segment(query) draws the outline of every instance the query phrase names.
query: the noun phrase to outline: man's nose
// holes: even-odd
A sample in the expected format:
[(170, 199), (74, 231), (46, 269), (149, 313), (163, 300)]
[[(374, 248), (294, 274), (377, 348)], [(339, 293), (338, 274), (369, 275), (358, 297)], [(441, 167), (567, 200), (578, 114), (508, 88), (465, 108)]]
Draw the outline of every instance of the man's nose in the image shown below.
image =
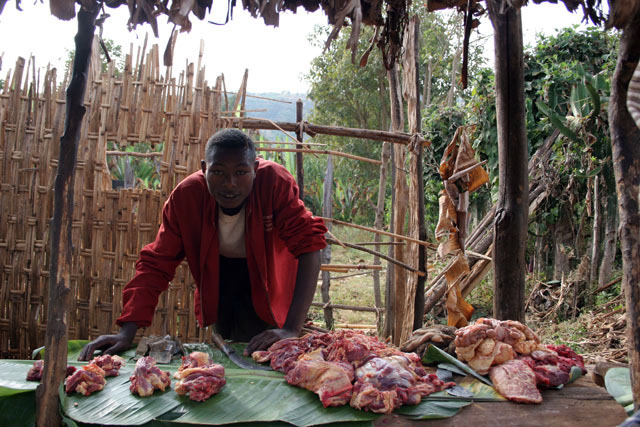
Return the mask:
[(236, 186), (237, 182), (237, 180), (234, 174), (225, 174), (224, 176), (224, 180), (223, 184), (227, 187), (232, 187)]

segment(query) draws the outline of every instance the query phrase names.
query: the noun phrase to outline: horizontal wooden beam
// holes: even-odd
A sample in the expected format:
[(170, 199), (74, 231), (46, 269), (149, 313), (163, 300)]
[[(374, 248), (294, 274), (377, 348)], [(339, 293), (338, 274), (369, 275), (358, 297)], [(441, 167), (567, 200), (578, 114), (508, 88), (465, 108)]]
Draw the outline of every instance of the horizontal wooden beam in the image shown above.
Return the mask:
[[(317, 307), (326, 308), (341, 309), (354, 311), (375, 312), (379, 311), (375, 308), (371, 307), (353, 306), (340, 304), (325, 304), (321, 302), (314, 302), (310, 305)], [(381, 309), (382, 312), (385, 309)]]

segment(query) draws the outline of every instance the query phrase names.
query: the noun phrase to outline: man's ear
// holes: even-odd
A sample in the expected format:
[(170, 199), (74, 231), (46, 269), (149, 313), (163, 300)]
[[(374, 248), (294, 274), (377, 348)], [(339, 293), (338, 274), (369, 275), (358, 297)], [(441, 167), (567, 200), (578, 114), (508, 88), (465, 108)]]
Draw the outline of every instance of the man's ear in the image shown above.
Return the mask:
[(257, 158), (256, 159), (254, 163), (254, 173), (257, 173), (258, 165), (259, 167), (259, 162)]
[(206, 176), (206, 164), (205, 160), (201, 160), (201, 169), (204, 175), (205, 174)]

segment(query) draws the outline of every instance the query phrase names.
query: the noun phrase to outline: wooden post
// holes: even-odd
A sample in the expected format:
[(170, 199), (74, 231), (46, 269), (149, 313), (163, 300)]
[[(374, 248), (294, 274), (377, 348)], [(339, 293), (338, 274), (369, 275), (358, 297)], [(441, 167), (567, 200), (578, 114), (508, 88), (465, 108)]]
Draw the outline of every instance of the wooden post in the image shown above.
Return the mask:
[[(298, 99), (296, 103), (296, 118), (297, 126), (296, 136), (298, 143), (295, 147), (300, 150), (304, 148), (302, 144), (304, 135), (303, 128), (303, 103), (301, 99)], [(299, 189), (299, 198), (304, 201), (304, 179), (303, 158), (303, 154), (299, 150), (296, 154), (296, 176), (297, 182)]]
[(620, 237), (623, 265), (623, 275), (622, 286), (626, 301), (627, 332), (628, 336), (627, 345), (631, 369), (631, 381), (635, 410), (640, 410), (640, 231), (640, 203), (638, 191), (640, 184), (640, 132), (627, 108), (627, 93), (632, 76), (640, 60), (640, 11), (630, 18), (623, 30), (620, 41), (617, 65), (611, 83), (611, 95), (609, 105), (609, 121), (612, 145), (612, 157), (616, 182), (620, 223)]
[[(388, 166), (390, 154), (390, 143), (385, 142), (382, 147), (380, 173), (378, 194), (374, 226), (377, 229), (381, 230), (383, 226), (383, 222), (385, 202)], [(374, 297), (374, 304), (377, 309), (382, 309), (383, 306), (381, 297), (380, 284), (380, 272), (374, 271), (373, 275)], [(380, 310), (376, 316), (376, 321), (379, 334), (383, 334), (384, 325)], [(374, 255), (373, 262), (374, 265), (380, 265), (380, 258)], [(376, 243), (380, 243), (382, 236), (379, 234), (375, 234), (374, 239)], [(374, 246), (375, 252), (380, 252), (380, 244)]]
[[(403, 93), (408, 105), (407, 113), (409, 129), (409, 133), (417, 135), (421, 132), (421, 125), (419, 75), (418, 59), (419, 55), (419, 21), (416, 15), (410, 19), (405, 38), (403, 73)], [(426, 240), (425, 207), (423, 171), (423, 145), (416, 141), (416, 144), (408, 144), (410, 160), (409, 215), (409, 221), (408, 232), (410, 237), (421, 240)], [(402, 341), (406, 340), (412, 330), (419, 329), (422, 325), (424, 309), (424, 292), (426, 275), (409, 274), (407, 291), (410, 292), (403, 330)], [(414, 244), (408, 245), (408, 263), (418, 270), (426, 273), (426, 248), (422, 245)]]
[(527, 235), (528, 203), (528, 183), (527, 166), (528, 154), (525, 127), (524, 72), (521, 11), (518, 5), (512, 6), (505, 0), (487, 0), (490, 18), (494, 29), (496, 101), (499, 157), (499, 191), (497, 208), (494, 226), (494, 255), (495, 285), (493, 311), (496, 318), (524, 321), (525, 263), (525, 252)]
[[(323, 200), (322, 211), (324, 217), (331, 218), (333, 209), (332, 203), (333, 195), (333, 166), (332, 155), (327, 156), (327, 167), (323, 187)], [(330, 302), (330, 271), (322, 271), (321, 275), (322, 279), (321, 292), (323, 304), (328, 305)], [(333, 315), (333, 309), (329, 306), (325, 306), (324, 313), (325, 322), (327, 329), (333, 329), (334, 322)], [(322, 251), (322, 264), (330, 264), (331, 258), (331, 245), (327, 245)], [(333, 223), (329, 222), (325, 224), (330, 232)]]
[(57, 173), (55, 181), (54, 212), (50, 230), (50, 255), (49, 296), (44, 366), (42, 382), (37, 389), (37, 403), (36, 426), (60, 426), (59, 401), (58, 388), (64, 379), (67, 363), (68, 324), (72, 254), (72, 245), (71, 238), (73, 211), (73, 192), (78, 144), (82, 122), (85, 113), (84, 98), (96, 19), (99, 9), (96, 4), (95, 10), (88, 11), (83, 5), (78, 13), (78, 32), (75, 38), (75, 52), (72, 77), (66, 93), (66, 116), (64, 132), (60, 140), (60, 150)]
[[(393, 153), (392, 166), (395, 173), (393, 182), (395, 198), (392, 219), (395, 234), (405, 234), (405, 219), (408, 202), (408, 190), (406, 173), (404, 169), (405, 159), (405, 148), (396, 143), (392, 148)], [(398, 305), (404, 303), (404, 294), (406, 286), (407, 274), (405, 270), (395, 268), (393, 272), (393, 279), (391, 286), (393, 295), (389, 295), (390, 299), (387, 303), (387, 307), (391, 306), (391, 330), (392, 340), (395, 345), (400, 345), (401, 341), (402, 326), (404, 319), (401, 309)], [(399, 79), (398, 65), (394, 64), (393, 68), (388, 73), (391, 107), (391, 122), (393, 131), (403, 131), (404, 125), (402, 99)], [(406, 262), (405, 246), (393, 246), (395, 260)]]

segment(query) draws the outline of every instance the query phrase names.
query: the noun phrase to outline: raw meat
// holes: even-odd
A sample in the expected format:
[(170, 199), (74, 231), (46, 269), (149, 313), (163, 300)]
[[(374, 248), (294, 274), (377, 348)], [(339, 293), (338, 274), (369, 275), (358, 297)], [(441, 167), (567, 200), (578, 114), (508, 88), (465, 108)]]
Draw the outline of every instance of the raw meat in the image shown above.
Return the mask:
[(276, 342), (267, 351), (253, 352), (252, 357), (259, 362), (270, 362), (273, 369), (284, 372), (289, 383), (313, 391), (318, 394), (324, 406), (339, 406), (348, 402), (355, 408), (383, 413), (388, 413), (402, 404), (417, 404), (426, 395), (454, 385), (454, 383), (443, 383), (434, 375), (428, 375), (421, 364), (419, 356), (414, 353), (404, 353), (380, 341), (375, 337), (351, 330), (342, 330), (337, 332), (308, 334), (300, 338), (290, 338)]
[(582, 357), (576, 353), (572, 349), (565, 345), (547, 345), (547, 348), (554, 351), (558, 354), (558, 364), (565, 371), (569, 372), (572, 366), (576, 366), (580, 368), (583, 374), (586, 374), (586, 370), (584, 366), (584, 361)]
[(548, 345), (546, 349), (540, 348), (534, 351), (529, 355), (519, 357), (524, 361), (532, 368), (536, 375), (538, 387), (544, 388), (553, 387), (568, 383), (570, 379), (570, 371), (573, 366), (580, 367), (585, 374), (583, 361), (582, 357), (578, 355), (571, 349), (564, 345), (558, 346), (552, 345)]
[[(40, 381), (42, 378), (44, 364), (44, 360), (36, 360), (33, 365), (29, 370), (26, 377), (26, 381)], [(67, 366), (66, 370), (65, 377), (72, 375), (76, 370), (76, 368), (72, 366)]]
[(542, 403), (542, 397), (536, 385), (536, 376), (533, 370), (524, 361), (515, 359), (516, 360), (510, 360), (500, 365), (492, 367), (489, 372), (490, 379), (493, 383), (496, 390), (503, 396), (512, 401), (524, 403)]
[(155, 358), (148, 356), (147, 357), (143, 357), (138, 360), (134, 369), (134, 373), (130, 378), (131, 383), (130, 390), (133, 394), (138, 394), (143, 397), (152, 395), (156, 389), (164, 391), (166, 387), (170, 386), (171, 381), (169, 372), (161, 371), (155, 364)]
[(120, 368), (126, 365), (125, 361), (122, 357), (115, 355), (102, 355), (94, 358), (90, 363), (98, 366), (105, 371), (105, 377), (118, 376)]
[(475, 324), (459, 329), (456, 333), (455, 345), (458, 358), (466, 362), (479, 373), (485, 375), (491, 367), (515, 358), (517, 354), (529, 354), (536, 349), (541, 347), (539, 338), (531, 329), (519, 322), (510, 320), (504, 321), (487, 318), (481, 318), (476, 320)]
[(87, 396), (96, 391), (102, 390), (106, 384), (105, 373), (100, 367), (94, 364), (86, 365), (80, 370), (75, 371), (72, 375), (65, 380), (65, 389), (66, 393), (76, 392)]
[(225, 372), (224, 367), (218, 364), (209, 364), (207, 365), (183, 369), (180, 373), (180, 380), (176, 383), (175, 391), (180, 395), (187, 394), (190, 399), (196, 401), (204, 401), (219, 392), (226, 383), (224, 376)]
[(211, 363), (210, 358), (208, 354), (203, 352), (192, 352), (187, 356), (182, 356), (182, 363), (178, 370), (174, 375), (174, 378), (178, 379), (182, 378), (181, 372), (186, 369), (200, 367), (212, 364)]
[(404, 404), (413, 405), (420, 403), (422, 398), (434, 392), (440, 391), (456, 384), (440, 381), (435, 374), (427, 375), (422, 367), (403, 355), (393, 355), (393, 356), (373, 358), (356, 370), (356, 381), (353, 387), (353, 394), (350, 402), (351, 406), (357, 409), (362, 409), (374, 412), (387, 414)]
[(324, 407), (335, 406), (342, 406), (350, 401), (352, 393), (352, 382), (354, 378), (354, 371), (351, 364), (343, 362), (333, 362), (325, 361), (322, 354), (322, 349), (317, 349), (309, 353), (305, 354), (300, 357), (295, 365), (286, 375), (285, 379), (289, 384), (301, 387), (312, 391), (318, 395)]

